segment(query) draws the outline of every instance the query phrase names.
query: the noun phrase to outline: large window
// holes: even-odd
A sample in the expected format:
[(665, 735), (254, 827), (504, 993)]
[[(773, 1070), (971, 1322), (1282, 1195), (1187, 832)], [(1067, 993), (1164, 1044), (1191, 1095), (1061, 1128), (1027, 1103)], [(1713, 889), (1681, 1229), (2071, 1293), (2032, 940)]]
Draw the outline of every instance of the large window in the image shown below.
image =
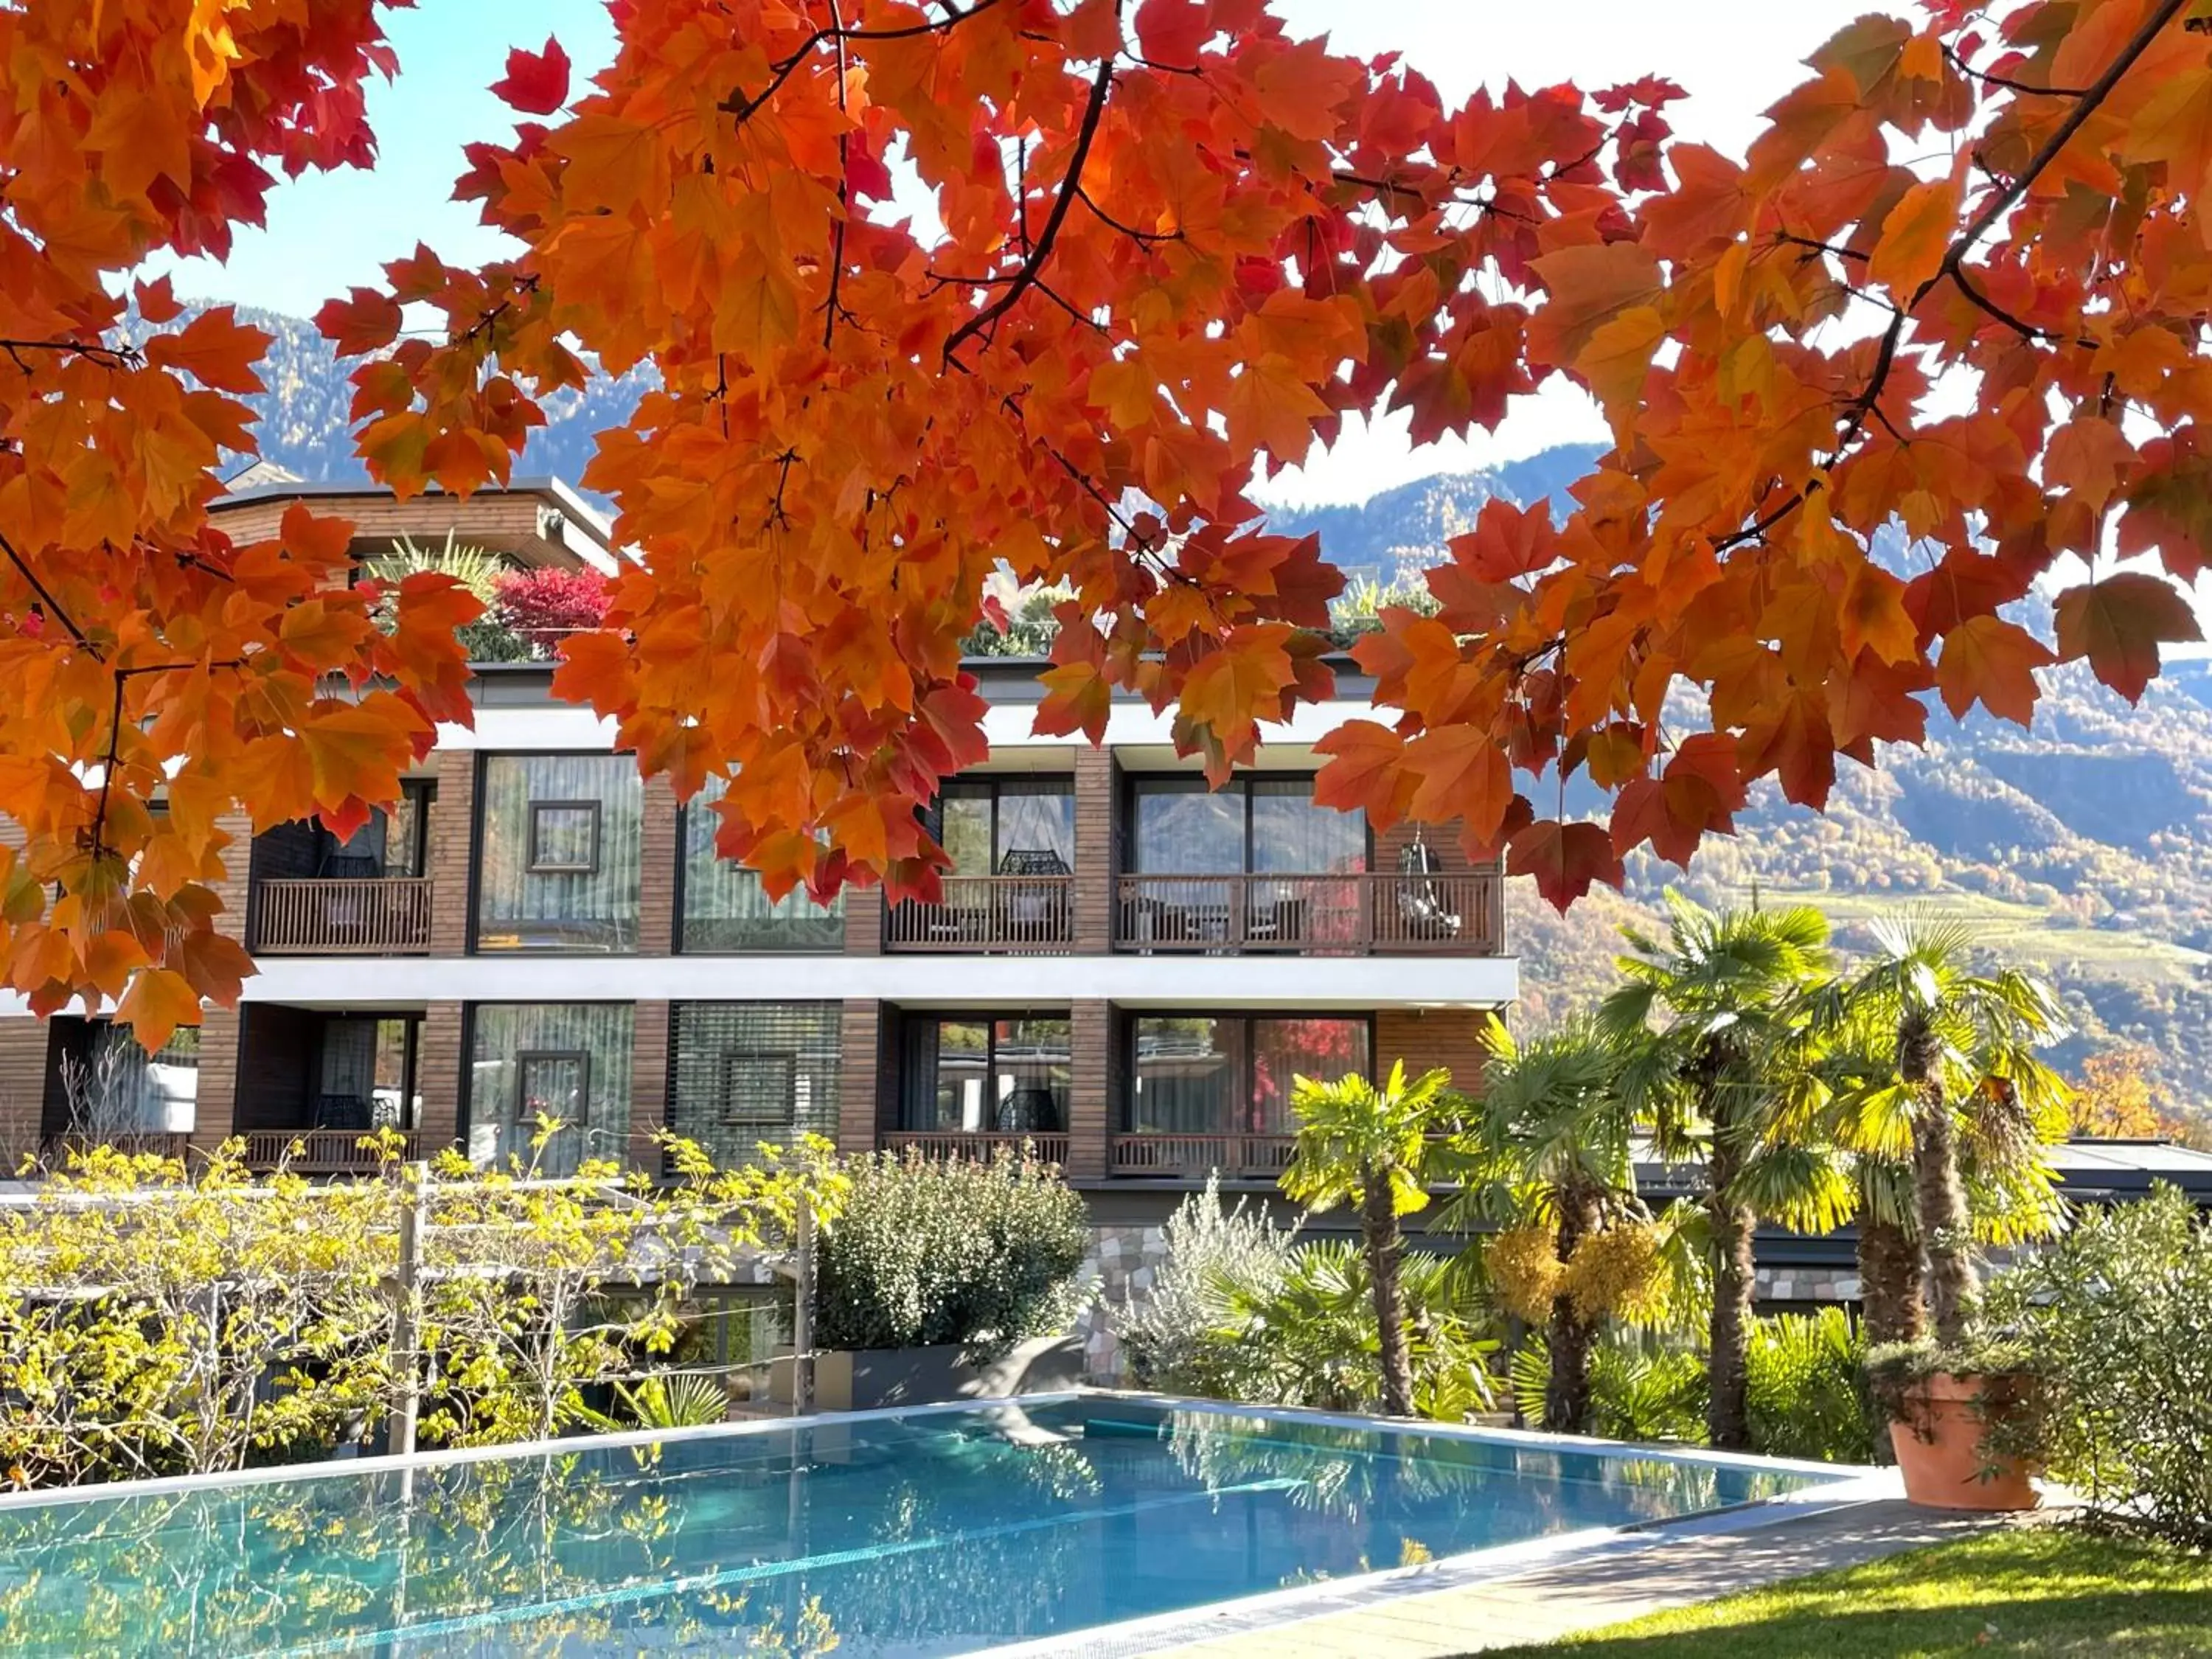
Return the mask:
[(571, 1174), (582, 1157), (620, 1158), (631, 1121), (634, 1010), (630, 1005), (484, 1004), (471, 1010), (471, 1045), (467, 1142), (474, 1163), (505, 1166), (511, 1155), (530, 1164), (539, 1116), (559, 1118), (563, 1125), (535, 1157), (540, 1174)]
[(1198, 1015), (1136, 1015), (1129, 1020), (1133, 1051), (1125, 1126), (1130, 1132), (1178, 1133), (1288, 1133), (1295, 1127), (1289, 1105), (1292, 1080), (1298, 1075), (1329, 1079), (1370, 1069), (1370, 1022), (1358, 1017), (1270, 1018)]
[(1192, 875), (1358, 873), (1367, 866), (1366, 830), (1362, 817), (1314, 804), (1310, 777), (1241, 776), (1215, 792), (1200, 777), (1177, 775), (1133, 779), (1131, 853), (1135, 873)]
[(720, 819), (712, 805), (725, 787), (716, 779), (684, 808), (683, 909), (680, 948), (686, 952), (721, 953), (758, 951), (838, 951), (843, 947), (844, 897), (842, 893), (827, 906), (817, 904), (801, 887), (773, 902), (763, 890), (757, 872), (718, 855), (714, 844)]
[(1063, 1015), (1027, 1015), (1012, 1018), (908, 1017), (904, 1024), (901, 1127), (908, 1131), (942, 1133), (1058, 1133), (1066, 1131), (1071, 1082), (1071, 1021)]
[(1065, 778), (995, 777), (954, 780), (942, 787), (930, 826), (952, 861), (949, 874), (957, 877), (994, 875), (1066, 875), (1073, 872), (1074, 858), (1074, 811), (1072, 783)]
[(801, 1133), (834, 1135), (838, 1115), (842, 1072), (841, 1005), (836, 1002), (758, 1003), (678, 1003), (672, 1011), (672, 1085), (667, 1108), (670, 1131), (700, 1144), (722, 1164), (743, 1164), (762, 1141), (787, 1146)]
[(642, 788), (634, 758), (618, 755), (494, 755), (483, 762), (476, 949), (484, 951), (629, 952), (638, 949)]
[(60, 1131), (94, 1141), (134, 1134), (191, 1132), (195, 1127), (201, 1033), (198, 1027), (179, 1026), (163, 1048), (149, 1054), (129, 1026), (97, 1019), (77, 1028), (65, 1042), (59, 1063)]

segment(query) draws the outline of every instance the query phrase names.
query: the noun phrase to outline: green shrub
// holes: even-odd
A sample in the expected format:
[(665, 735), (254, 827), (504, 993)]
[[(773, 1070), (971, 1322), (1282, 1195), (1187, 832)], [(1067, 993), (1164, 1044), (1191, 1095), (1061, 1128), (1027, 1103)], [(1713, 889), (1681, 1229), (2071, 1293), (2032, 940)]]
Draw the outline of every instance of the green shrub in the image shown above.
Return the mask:
[(1164, 1224), (1165, 1256), (1157, 1269), (1149, 1299), (1125, 1318), (1121, 1333), (1134, 1381), (1146, 1387), (1182, 1395), (1232, 1397), (1241, 1372), (1236, 1345), (1223, 1334), (1234, 1322), (1233, 1301), (1239, 1296), (1267, 1297), (1281, 1286), (1295, 1248), (1297, 1228), (1275, 1226), (1264, 1208), (1241, 1196), (1232, 1209), (1222, 1205), (1217, 1176), (1210, 1176), (1205, 1193), (1188, 1195)]
[(1003, 1153), (989, 1163), (880, 1155), (855, 1158), (847, 1167), (852, 1183), (843, 1212), (822, 1237), (818, 1262), (817, 1344), (829, 1349), (876, 1349), (956, 1344), (989, 1351), (1059, 1328), (1073, 1312), (1072, 1281), (1087, 1251), (1090, 1229), (1085, 1204), (1049, 1165)]
[[(1613, 1331), (1601, 1340), (1590, 1358), (1591, 1432), (1598, 1437), (1638, 1442), (1701, 1442), (1705, 1437), (1705, 1367), (1702, 1357), (1691, 1349), (1665, 1346), (1629, 1333)], [(1550, 1377), (1549, 1353), (1542, 1343), (1531, 1340), (1515, 1352), (1510, 1370), (1514, 1399), (1523, 1419), (1532, 1426), (1543, 1427)]]
[(1986, 1318), (2035, 1355), (2039, 1411), (2032, 1424), (2013, 1425), (2025, 1443), (2002, 1449), (2040, 1452), (2050, 1474), (2075, 1489), (2093, 1510), (2109, 1520), (2200, 1546), (2212, 1545), (2212, 1226), (2178, 1191), (2160, 1184), (2147, 1200), (2089, 1212), (2066, 1237), (1999, 1275), (1986, 1297)]
[[(1752, 1450), (1761, 1455), (1856, 1463), (1872, 1462), (1876, 1424), (1863, 1376), (1861, 1339), (1841, 1309), (1825, 1309), (1816, 1315), (1787, 1314), (1755, 1321), (1749, 1349), (1748, 1403)], [(1635, 1441), (1704, 1442), (1707, 1376), (1703, 1355), (1695, 1349), (1616, 1331), (1601, 1343), (1591, 1358), (1592, 1431), (1601, 1437)], [(1547, 1352), (1540, 1342), (1530, 1341), (1515, 1352), (1510, 1367), (1513, 1396), (1526, 1421), (1541, 1427), (1549, 1376)]]
[(1863, 1339), (1843, 1310), (1831, 1307), (1812, 1315), (1785, 1314), (1757, 1321), (1748, 1353), (1747, 1407), (1752, 1448), (1763, 1455), (1858, 1464), (1874, 1461), (1877, 1424), (1864, 1380)]

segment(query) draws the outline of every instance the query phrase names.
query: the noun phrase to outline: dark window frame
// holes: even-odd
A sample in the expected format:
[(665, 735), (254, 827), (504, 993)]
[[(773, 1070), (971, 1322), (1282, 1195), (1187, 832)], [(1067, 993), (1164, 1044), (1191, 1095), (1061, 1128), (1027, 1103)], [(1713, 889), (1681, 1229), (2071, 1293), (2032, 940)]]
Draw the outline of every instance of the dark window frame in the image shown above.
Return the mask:
[[(527, 823), (525, 872), (533, 875), (598, 875), (600, 872), (603, 845), (603, 802), (594, 799), (530, 798), (526, 805)], [(590, 833), (588, 859), (582, 862), (550, 862), (544, 858), (541, 840), (541, 815), (549, 811), (587, 812)]]
[[(1175, 771), (1130, 772), (1122, 774), (1120, 821), (1126, 827), (1118, 839), (1119, 875), (1173, 875), (1180, 872), (1145, 870), (1138, 866), (1140, 840), (1138, 800), (1150, 785), (1157, 793), (1234, 793), (1243, 803), (1241, 869), (1220, 873), (1220, 877), (1336, 873), (1328, 872), (1257, 872), (1253, 869), (1255, 848), (1253, 783), (1298, 779), (1306, 783), (1309, 800), (1318, 774), (1294, 771), (1260, 770), (1237, 773), (1218, 792), (1210, 787), (1202, 774)], [(1360, 812), (1363, 873), (1371, 873), (1375, 866), (1375, 837), (1371, 822)], [(1173, 785), (1173, 788), (1158, 788), (1162, 784)]]
[(923, 1024), (939, 1028), (946, 1024), (981, 1025), (985, 1032), (982, 1073), (987, 1083), (998, 1076), (1000, 1048), (996, 1026), (1002, 1021), (1063, 1019), (1069, 1029), (1069, 1089), (1066, 1111), (1072, 1115), (1073, 1102), (1073, 1075), (1076, 1066), (1076, 1036), (1072, 1005), (1045, 1005), (1041, 1006), (978, 1010), (933, 1009), (902, 1013), (895, 1051), (897, 1069), (896, 1084), (891, 1104), (897, 1126), (902, 1132), (951, 1133), (958, 1131), (912, 1130), (908, 1127), (908, 1106), (921, 1104), (909, 1092), (914, 1080), (909, 1063), (915, 1029)]
[(532, 1121), (526, 1115), (529, 1097), (528, 1079), (533, 1065), (549, 1062), (574, 1062), (578, 1069), (578, 1091), (579, 1119), (565, 1127), (581, 1129), (588, 1117), (592, 1097), (591, 1053), (589, 1049), (520, 1048), (514, 1054), (515, 1079), (514, 1096), (514, 1121), (520, 1125)]
[(1303, 1008), (1253, 1008), (1215, 1006), (1202, 1007), (1116, 1007), (1118, 1028), (1112, 1039), (1112, 1051), (1118, 1060), (1119, 1085), (1111, 1107), (1114, 1134), (1153, 1133), (1132, 1127), (1139, 1072), (1138, 1025), (1146, 1018), (1193, 1018), (1241, 1021), (1248, 1031), (1238, 1061), (1236, 1097), (1246, 1108), (1254, 1102), (1254, 1048), (1249, 1029), (1258, 1023), (1317, 1020), (1356, 1022), (1365, 1027), (1369, 1070), (1374, 1069), (1377, 1046), (1376, 1011)]
[(943, 844), (943, 801), (951, 792), (986, 791), (989, 804), (990, 868), (983, 874), (996, 875), (1007, 850), (1000, 844), (1001, 801), (1007, 784), (1036, 786), (1043, 782), (1063, 785), (1058, 791), (1032, 787), (1029, 792), (1036, 794), (1058, 793), (1069, 801), (1070, 843), (1068, 862), (1072, 874), (1075, 866), (1075, 841), (1079, 833), (1075, 781), (1073, 773), (1036, 772), (961, 774), (942, 781), (937, 797), (923, 810), (924, 823), (933, 839)]
[[(721, 1051), (722, 1088), (715, 1120), (720, 1127), (739, 1128), (774, 1126), (780, 1129), (792, 1121), (795, 1109), (799, 1055), (795, 1051), (727, 1048)], [(766, 1113), (740, 1114), (735, 1110), (736, 1076), (740, 1065), (774, 1065), (781, 1073), (782, 1104)]]

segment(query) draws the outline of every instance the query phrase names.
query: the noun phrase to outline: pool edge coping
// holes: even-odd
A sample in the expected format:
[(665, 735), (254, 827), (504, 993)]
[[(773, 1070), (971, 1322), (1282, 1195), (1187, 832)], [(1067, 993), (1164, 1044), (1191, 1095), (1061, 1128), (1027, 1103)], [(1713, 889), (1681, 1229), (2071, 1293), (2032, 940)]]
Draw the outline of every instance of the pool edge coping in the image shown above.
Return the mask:
[(1072, 1403), (1084, 1397), (1081, 1390), (1060, 1390), (1034, 1394), (729, 1421), (673, 1428), (638, 1430), (460, 1448), (441, 1448), (406, 1454), (385, 1454), (288, 1464), (0, 1493), (0, 1512), (116, 1498), (156, 1497), (217, 1487), (252, 1486), (407, 1471), (474, 1462), (582, 1455), (592, 1451), (732, 1437), (788, 1430), (915, 1417)]
[(1788, 1494), (1654, 1522), (1552, 1534), (1364, 1573), (1225, 1600), (1059, 1634), (969, 1650), (963, 1659), (1151, 1659), (1193, 1644), (1236, 1637), (1285, 1632), (1310, 1620), (1511, 1578), (1538, 1567), (1647, 1549), (1674, 1540), (1747, 1532), (1903, 1498), (1902, 1482), (1895, 1471), (1862, 1466), (1817, 1466), (1854, 1468), (1853, 1475)]

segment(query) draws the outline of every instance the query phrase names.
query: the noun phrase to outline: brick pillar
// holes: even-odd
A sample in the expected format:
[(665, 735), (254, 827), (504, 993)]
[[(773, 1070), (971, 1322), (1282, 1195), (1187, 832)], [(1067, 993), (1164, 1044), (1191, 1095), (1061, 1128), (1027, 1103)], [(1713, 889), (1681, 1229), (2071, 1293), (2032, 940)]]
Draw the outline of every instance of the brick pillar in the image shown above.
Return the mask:
[(1111, 1079), (1113, 1070), (1111, 1004), (1103, 1000), (1076, 1000), (1072, 1008), (1072, 1083), (1068, 1122), (1070, 1140), (1066, 1174), (1073, 1181), (1103, 1179), (1109, 1170), (1109, 1139), (1112, 1120)]
[(634, 1011), (630, 1127), (631, 1161), (649, 1171), (659, 1172), (662, 1161), (659, 1151), (651, 1145), (651, 1137), (665, 1126), (670, 1071), (671, 1004), (665, 1000), (636, 1002)]
[(638, 955), (663, 957), (672, 953), (676, 936), (675, 898), (679, 849), (678, 805), (672, 787), (665, 775), (645, 781), (642, 809)]
[(428, 1157), (457, 1140), (462, 1109), (461, 1091), (465, 1073), (465, 1057), (463, 1053), (463, 1005), (458, 1002), (435, 1002), (428, 1004), (417, 1031), (416, 1087), (421, 1101), (419, 1127), (423, 1154)]
[(213, 923), (217, 933), (242, 942), (247, 940), (251, 895), (251, 877), (253, 832), (251, 817), (240, 811), (220, 815), (216, 821), (216, 829), (230, 838), (220, 854), (225, 870), (223, 879), (210, 885), (223, 907)]
[(10, 1176), (26, 1156), (35, 1154), (39, 1149), (51, 1064), (52, 1027), (48, 1020), (27, 1015), (0, 1018), (0, 1176)]
[(884, 1079), (883, 1062), (883, 1004), (872, 1000), (848, 1000), (843, 1005), (841, 1032), (842, 1057), (836, 1140), (840, 1152), (850, 1154), (873, 1151), (882, 1116), (881, 1105)]
[(1104, 954), (1111, 950), (1114, 912), (1115, 818), (1118, 793), (1115, 765), (1111, 750), (1086, 744), (1076, 750), (1074, 784), (1075, 848), (1073, 912), (1074, 951), (1079, 954)]
[(1491, 1016), (1484, 1010), (1464, 1008), (1383, 1008), (1375, 1014), (1374, 1074), (1385, 1077), (1394, 1063), (1402, 1060), (1410, 1078), (1439, 1066), (1450, 1073), (1454, 1089), (1466, 1094), (1480, 1088), (1485, 1057), (1480, 1038)]
[(432, 881), (431, 951), (437, 957), (456, 957), (467, 953), (471, 914), (471, 867), (472, 853), (477, 757), (472, 750), (441, 750), (437, 755), (437, 789), (429, 813), (428, 869)]
[(208, 1006), (203, 1012), (192, 1145), (201, 1152), (211, 1152), (234, 1132), (237, 1113), (238, 1088), (241, 1066), (241, 1042), (245, 1023), (240, 1009)]
[(849, 886), (844, 889), (844, 955), (874, 957), (883, 954), (884, 903), (881, 888)]

